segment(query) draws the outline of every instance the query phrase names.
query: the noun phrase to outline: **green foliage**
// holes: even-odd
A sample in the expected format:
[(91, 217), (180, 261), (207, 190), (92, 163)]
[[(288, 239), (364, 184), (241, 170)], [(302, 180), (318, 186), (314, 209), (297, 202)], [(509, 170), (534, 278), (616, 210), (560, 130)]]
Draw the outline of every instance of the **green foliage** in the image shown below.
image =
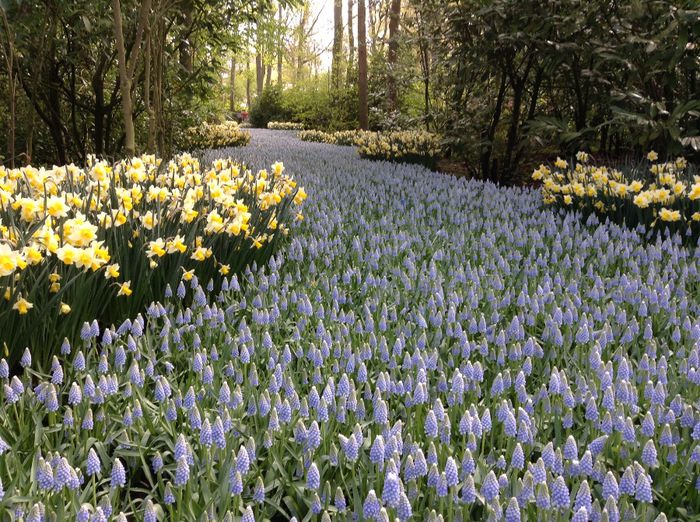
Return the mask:
[[(11, 36), (14, 42), (15, 71), (17, 88), (16, 151), (23, 154), (18, 160), (39, 164), (83, 163), (89, 154), (113, 158), (120, 157), (124, 140), (111, 1), (82, 0), (51, 2), (29, 2), (22, 0), (6, 0), (1, 7), (8, 17)], [(135, 66), (132, 94), (137, 146), (138, 151), (156, 152), (168, 158), (177, 147), (179, 137), (184, 129), (204, 121), (222, 120), (226, 113), (221, 73), (231, 52), (244, 47), (242, 26), (259, 18), (274, 5), (271, 1), (255, 2), (244, 0), (218, 1), (166, 2), (154, 1), (149, 23), (149, 39), (143, 38), (140, 57)], [(140, 2), (133, 0), (120, 0), (127, 48), (134, 44)], [(0, 68), (0, 94), (5, 100), (9, 95), (4, 59)], [(10, 118), (5, 107), (0, 109), (0, 122), (6, 126)], [(0, 23), (0, 43), (5, 47), (8, 35)], [(7, 151), (7, 133), (0, 135), (0, 150)], [(281, 0), (282, 6), (296, 5), (295, 1)]]
[(504, 182), (512, 181), (515, 172), (538, 159), (543, 148), (571, 154), (584, 149), (608, 156), (639, 155), (651, 147), (663, 154), (682, 154), (697, 159), (700, 146), (700, 56), (697, 52), (697, 36), (700, 30), (700, 13), (694, 0), (663, 0), (624, 2), (613, 6), (602, 0), (581, 3), (575, 0), (566, 0), (547, 6), (547, 16), (542, 16), (542, 3), (509, 0), (451, 2), (429, 8), (415, 6), (423, 24), (416, 31), (431, 48), (432, 53), (443, 58), (432, 62), (432, 105), (436, 121), (452, 151), (462, 157), (482, 177)]
[(266, 128), (269, 121), (285, 121), (293, 119), (284, 107), (282, 99), (282, 90), (277, 86), (271, 86), (263, 90), (260, 97), (255, 100), (249, 114), (249, 120), (253, 127)]
[(303, 82), (295, 86), (283, 90), (276, 86), (272, 86), (264, 90), (260, 98), (255, 101), (250, 113), (250, 122), (255, 127), (266, 127), (270, 121), (286, 121), (302, 123), (304, 127), (332, 131), (351, 129), (358, 127), (357, 114), (357, 87), (347, 87), (336, 90), (329, 90), (326, 86), (327, 74), (316, 81)]

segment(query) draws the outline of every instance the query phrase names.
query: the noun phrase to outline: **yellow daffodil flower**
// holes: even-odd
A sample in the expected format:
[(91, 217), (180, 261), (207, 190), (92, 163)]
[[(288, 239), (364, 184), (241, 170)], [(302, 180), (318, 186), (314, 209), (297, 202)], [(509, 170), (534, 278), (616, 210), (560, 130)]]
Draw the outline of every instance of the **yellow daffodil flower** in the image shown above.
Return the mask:
[(117, 295), (120, 296), (129, 296), (134, 292), (131, 288), (131, 281), (127, 281), (119, 285), (119, 290)]

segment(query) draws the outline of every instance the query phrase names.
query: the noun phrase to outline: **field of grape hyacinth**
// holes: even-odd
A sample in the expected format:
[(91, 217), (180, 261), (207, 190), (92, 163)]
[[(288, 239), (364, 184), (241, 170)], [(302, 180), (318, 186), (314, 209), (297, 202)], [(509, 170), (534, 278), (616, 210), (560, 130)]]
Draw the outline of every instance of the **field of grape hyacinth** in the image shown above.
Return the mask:
[(27, 350), (17, 376), (0, 360), (0, 519), (27, 521), (234, 521), (292, 520), (463, 521), (470, 520), (541, 521), (700, 520), (700, 248), (662, 235), (650, 242), (633, 230), (544, 206), (537, 190), (508, 188), (435, 174), (419, 166), (359, 159), (352, 148), (303, 142), (285, 132), (254, 129), (249, 147), (209, 153), (212, 157), (231, 156), (257, 170), (280, 160), (306, 189), (305, 219), (291, 226), (289, 243), (263, 267), (255, 267), (215, 288), (196, 278), (182, 282), (143, 314), (107, 330), (86, 322), (81, 342), (63, 346), (48, 375), (38, 373)]

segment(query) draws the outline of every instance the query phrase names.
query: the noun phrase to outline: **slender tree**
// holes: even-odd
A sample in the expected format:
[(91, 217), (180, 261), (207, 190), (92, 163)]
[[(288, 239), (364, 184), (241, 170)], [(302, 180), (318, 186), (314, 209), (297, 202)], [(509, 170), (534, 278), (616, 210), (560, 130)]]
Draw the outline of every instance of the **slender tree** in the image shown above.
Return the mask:
[(398, 37), (401, 7), (401, 0), (391, 0), (391, 4), (389, 20), (389, 37), (387, 61), (387, 108), (390, 112), (398, 109), (398, 99), (396, 81), (396, 72), (398, 56)]
[(342, 56), (342, 35), (343, 31), (342, 18), (342, 0), (334, 0), (334, 36), (332, 54), (331, 84), (334, 89), (340, 89), (340, 80)]
[(354, 80), (354, 62), (355, 46), (353, 26), (353, 8), (354, 4), (353, 0), (348, 0), (348, 8), (347, 12), (348, 18), (348, 51), (347, 74), (347, 82), (350, 83)]
[(194, 4), (193, 0), (183, 0), (180, 7), (182, 22), (182, 32), (179, 45), (179, 56), (181, 68), (189, 74), (193, 73), (193, 49), (191, 39), (191, 35), (193, 23), (194, 8)]
[(359, 121), (361, 129), (368, 130), (368, 91), (367, 68), (366, 17), (365, 0), (358, 0), (358, 77), (359, 103)]
[(282, 84), (282, 72), (283, 62), (284, 40), (284, 29), (282, 17), (282, 6), (283, 5), (279, 4), (278, 9), (278, 28), (277, 51), (277, 83), (280, 87)]
[[(256, 94), (258, 97), (262, 94), (264, 83), (265, 69), (263, 61), (262, 52), (259, 46), (256, 50), (255, 62), (256, 64)], [(258, 45), (261, 45), (259, 41)]]
[(230, 63), (229, 89), (229, 110), (232, 114), (235, 110), (235, 89), (236, 67), (236, 58), (234, 54), (231, 58)]
[(250, 60), (250, 56), (247, 56), (246, 63), (246, 99), (247, 109), (250, 110), (251, 106), (251, 79)]
[(120, 0), (112, 0), (115, 41), (116, 42), (122, 101), (122, 112), (125, 137), (124, 144), (125, 154), (129, 157), (135, 155), (136, 147), (133, 114), (133, 106), (131, 93), (133, 80), (142, 40), (145, 29), (148, 22), (151, 0), (144, 0), (141, 7), (136, 30), (136, 34), (129, 62), (127, 63), (123, 29), (121, 6)]
[(16, 120), (16, 100), (17, 102), (16, 89), (15, 65), (14, 61), (15, 53), (14, 38), (4, 7), (0, 7), (0, 11), (2, 18), (4, 32), (6, 41), (2, 42), (1, 48), (3, 56), (8, 73), (10, 121), (8, 131), (8, 150), (10, 167), (15, 168), (15, 142)]

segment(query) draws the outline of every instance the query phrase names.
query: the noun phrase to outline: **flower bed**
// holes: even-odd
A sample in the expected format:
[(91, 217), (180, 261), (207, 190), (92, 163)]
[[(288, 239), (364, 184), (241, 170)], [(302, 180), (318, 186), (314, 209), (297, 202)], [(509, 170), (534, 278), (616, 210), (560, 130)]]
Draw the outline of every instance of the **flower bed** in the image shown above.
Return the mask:
[(304, 123), (287, 122), (283, 122), (271, 121), (267, 125), (267, 129), (278, 130), (291, 130), (300, 131), (304, 129)]
[(426, 173), (413, 165), (360, 161), (352, 148), (312, 146), (276, 132), (262, 131), (254, 136), (258, 146), (241, 150), (240, 159), (254, 166), (282, 156), (312, 194), (292, 241), (266, 264), (228, 282), (223, 293), (209, 293), (194, 279), (174, 288), (175, 297), (118, 327), (106, 329), (89, 323), (83, 338), (47, 372), (38, 372), (27, 355), (23, 372), (13, 379), (0, 361), (0, 478), (5, 489), (0, 505), (4, 519), (40, 520), (39, 513), (71, 520), (129, 515), (129, 520), (265, 520), (315, 517), (325, 520), (577, 520), (691, 520), (700, 515), (700, 274), (697, 250), (662, 237), (646, 243), (640, 233), (590, 216), (585, 224), (574, 214), (542, 209), (539, 192)]
[(433, 169), (441, 151), (441, 146), (437, 135), (423, 131), (396, 131), (398, 132), (372, 133), (361, 136), (356, 143), (360, 156), (375, 160), (398, 161), (408, 163), (417, 163)]
[(198, 126), (187, 128), (184, 134), (180, 141), (180, 149), (186, 151), (215, 149), (229, 147), (239, 147), (247, 145), (250, 140), (250, 136), (249, 132), (243, 131), (237, 122), (233, 121), (226, 121), (219, 124), (209, 124), (205, 122)]
[(196, 274), (205, 281), (238, 271), (249, 261), (267, 259), (279, 234), (287, 234), (288, 224), (305, 195), (292, 178), (284, 174), (281, 162), (273, 165), (271, 171), (252, 172), (228, 159), (218, 159), (209, 168), (202, 168), (199, 161), (186, 153), (165, 164), (153, 156), (143, 156), (112, 165), (91, 159), (85, 169), (72, 165), (45, 170), (31, 167), (11, 170), (0, 167), (0, 217), (2, 240), (0, 247), (0, 284), (4, 289), (6, 306), (0, 313), (0, 339), (10, 348), (14, 362), (25, 346), (45, 344), (43, 363), (48, 362), (65, 336), (73, 338), (83, 320), (98, 319), (108, 324), (134, 314), (152, 301), (159, 299), (168, 284), (175, 285), (183, 273)]
[(588, 213), (594, 212), (611, 217), (614, 221), (633, 226), (641, 224), (647, 229), (664, 228), (679, 232), (696, 239), (700, 231), (700, 176), (694, 174), (683, 157), (671, 162), (655, 163), (657, 156), (653, 151), (648, 156), (648, 162), (620, 169), (591, 165), (587, 154), (579, 151), (576, 163), (570, 167), (567, 161), (558, 158), (552, 168), (542, 165), (533, 173), (533, 179), (542, 182), (542, 196), (546, 204), (578, 209)]
[(318, 142), (322, 143), (335, 144), (335, 142), (332, 134), (321, 131), (315, 130), (303, 130), (298, 133), (297, 136), (300, 140), (304, 141), (313, 142)]
[(303, 141), (309, 141), (326, 143), (338, 145), (352, 145), (356, 146), (361, 157), (376, 160), (395, 161), (422, 164), (433, 169), (441, 152), (441, 146), (437, 135), (423, 131), (374, 132), (358, 130), (342, 131), (332, 133), (310, 130), (299, 132), (298, 137)]

